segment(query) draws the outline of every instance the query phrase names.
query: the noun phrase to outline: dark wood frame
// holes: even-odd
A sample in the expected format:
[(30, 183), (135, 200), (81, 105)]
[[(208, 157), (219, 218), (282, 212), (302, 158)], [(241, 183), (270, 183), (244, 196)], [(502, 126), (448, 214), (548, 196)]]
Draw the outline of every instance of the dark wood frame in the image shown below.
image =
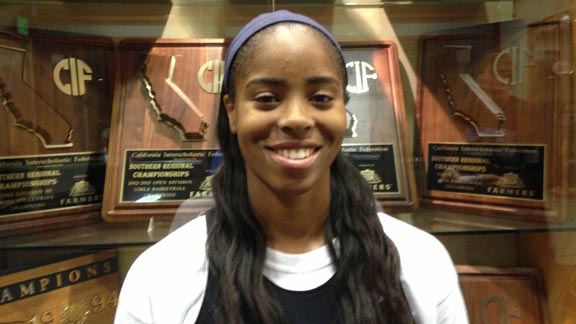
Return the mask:
[[(570, 183), (570, 173), (573, 168), (569, 162), (574, 149), (570, 142), (574, 133), (571, 123), (574, 113), (571, 107), (573, 100), (573, 76), (559, 74), (552, 78), (543, 78), (535, 81), (536, 76), (543, 76), (551, 71), (551, 66), (537, 66), (532, 72), (527, 72), (525, 93), (531, 94), (525, 104), (517, 102), (507, 104), (500, 100), (503, 110), (514, 108), (514, 112), (503, 125), (492, 122), (492, 127), (510, 127), (505, 136), (480, 139), (465, 134), (473, 129), (471, 119), (477, 118), (462, 112), (453, 89), (442, 89), (442, 83), (448, 83), (446, 77), (442, 80), (434, 54), (442, 43), (449, 46), (460, 45), (481, 46), (488, 43), (497, 44), (497, 48), (471, 54), (471, 62), (480, 64), (482, 60), (495, 63), (495, 55), (506, 48), (501, 43), (515, 41), (525, 34), (528, 44), (517, 41), (518, 45), (539, 45), (544, 53), (544, 46), (556, 46), (557, 56), (569, 55), (573, 44), (562, 44), (559, 40), (572, 39), (570, 26), (558, 16), (539, 22), (526, 24), (521, 21), (483, 25), (448, 31), (422, 37), (420, 41), (420, 66), (421, 76), (418, 93), (417, 123), (418, 127), (417, 142), (418, 154), (421, 164), (418, 169), (418, 180), (422, 205), (439, 208), (491, 216), (497, 216), (544, 222), (562, 222), (570, 219), (568, 205), (574, 185)], [(429, 172), (428, 150), (431, 143), (463, 145), (483, 144), (488, 145), (525, 145), (533, 147), (544, 147), (542, 199), (523, 199), (518, 197), (474, 194), (461, 192), (438, 190), (428, 187), (427, 177)], [(494, 87), (495, 80), (486, 91), (497, 100), (504, 98), (501, 92), (510, 91), (505, 99), (512, 99), (510, 87), (503, 90)], [(530, 115), (528, 105), (538, 105), (541, 110)], [(538, 34), (539, 30), (546, 31), (550, 39)], [(481, 102), (466, 101), (481, 108)], [(537, 81), (546, 82), (546, 86), (537, 86)], [(458, 72), (458, 62), (451, 66)], [(487, 84), (487, 72), (482, 80)], [(485, 71), (494, 74), (488, 66)], [(524, 105), (524, 111), (519, 112)]]
[[(175, 214), (183, 200), (162, 201), (142, 203), (131, 201), (122, 201), (121, 195), (123, 187), (124, 170), (126, 161), (125, 155), (127, 150), (191, 150), (216, 148), (213, 126), (218, 109), (205, 108), (205, 113), (211, 117), (205, 139), (183, 139), (180, 125), (170, 124), (170, 115), (163, 119), (163, 112), (154, 108), (150, 100), (146, 101), (145, 97), (149, 99), (152, 94), (143, 90), (142, 81), (138, 71), (140, 62), (135, 57), (144, 60), (149, 52), (157, 51), (169, 53), (208, 47), (213, 53), (209, 54), (211, 59), (221, 59), (225, 43), (224, 39), (127, 39), (119, 44), (117, 53), (119, 65), (116, 76), (117, 84), (114, 99), (109, 156), (106, 179), (106, 190), (103, 197), (102, 216), (105, 221), (146, 221), (152, 218), (159, 220), (170, 220)], [(211, 199), (194, 200), (191, 209), (197, 214), (211, 205)], [(214, 107), (219, 95), (207, 95), (199, 105)], [(182, 84), (191, 83), (197, 71), (188, 73), (190, 78), (183, 80)], [(128, 67), (123, 62), (136, 65)], [(134, 96), (142, 96), (139, 100)], [(139, 116), (134, 112), (142, 112)]]
[[(94, 153), (104, 155), (108, 139), (104, 135), (109, 124), (112, 102), (114, 59), (114, 47), (111, 38), (29, 29), (26, 36), (19, 35), (11, 30), (2, 30), (0, 35), (2, 50), (15, 53), (9, 60), (5, 61), (7, 67), (14, 67), (11, 71), (14, 75), (0, 75), (0, 83), (2, 134), (3, 140), (0, 146), (0, 155), (5, 159), (28, 159), (67, 155)], [(47, 207), (37, 210), (26, 210), (0, 216), (0, 237), (75, 226), (99, 221), (101, 202), (93, 202), (65, 207)], [(64, 59), (72, 57), (86, 60), (92, 70), (91, 82), (100, 82), (93, 85), (87, 93), (71, 99), (59, 91), (52, 80), (52, 73), (57, 63), (52, 60), (60, 56)], [(67, 122), (65, 130), (59, 124), (47, 117), (58, 115)], [(50, 111), (51, 115), (43, 114), (42, 109)], [(104, 181), (104, 167), (102, 162), (102, 182)]]

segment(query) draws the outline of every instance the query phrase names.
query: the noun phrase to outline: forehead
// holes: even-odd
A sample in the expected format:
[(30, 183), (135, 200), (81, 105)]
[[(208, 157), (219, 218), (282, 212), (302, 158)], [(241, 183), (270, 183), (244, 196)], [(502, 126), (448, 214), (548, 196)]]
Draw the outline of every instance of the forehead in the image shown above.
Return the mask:
[(308, 25), (297, 23), (280, 23), (266, 28), (255, 35), (252, 39), (247, 42), (248, 50), (261, 50), (264, 48), (278, 46), (278, 43), (283, 43), (295, 47), (299, 46), (303, 42), (311, 42), (316, 44), (315, 48), (316, 50), (325, 52), (336, 51), (330, 47), (332, 47), (331, 41), (320, 31)]
[(328, 43), (328, 39), (318, 30), (311, 26), (305, 24), (290, 22), (284, 22), (282, 23), (275, 24), (265, 28), (256, 34), (253, 38), (260, 38), (259, 42), (273, 41), (276, 37), (273, 35), (283, 34), (295, 39), (306, 36), (307, 37), (314, 38), (318, 40), (324, 40)]
[(332, 69), (334, 73), (340, 74), (340, 64), (339, 53), (329, 39), (319, 31), (312, 27), (307, 25), (296, 23), (283, 23), (271, 26), (261, 31), (248, 41), (244, 46), (235, 63), (238, 69), (238, 77), (242, 78), (254, 68), (258, 66), (269, 64), (270, 68), (274, 68), (273, 63), (291, 63), (292, 66), (302, 65), (302, 66), (319, 64)]

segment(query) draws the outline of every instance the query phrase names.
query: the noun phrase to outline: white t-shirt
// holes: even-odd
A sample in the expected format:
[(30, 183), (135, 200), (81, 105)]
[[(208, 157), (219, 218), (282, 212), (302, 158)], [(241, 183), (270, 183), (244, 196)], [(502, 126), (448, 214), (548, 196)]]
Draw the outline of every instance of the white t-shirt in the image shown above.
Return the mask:
[[(205, 248), (207, 233), (205, 217), (200, 216), (181, 227), (140, 255), (132, 265), (123, 284), (115, 320), (115, 324), (151, 323), (160, 324), (194, 324), (200, 311), (208, 276), (208, 265)], [(380, 212), (379, 216), (386, 233), (397, 247), (400, 256), (402, 284), (416, 323), (427, 324), (468, 324), (466, 309), (458, 283), (458, 277), (449, 255), (443, 245), (433, 236), (406, 223), (384, 214)], [(328, 281), (333, 275), (335, 270), (327, 246), (302, 254), (288, 254), (268, 249), (264, 271), (264, 275), (279, 287), (294, 291), (304, 291), (316, 288)]]

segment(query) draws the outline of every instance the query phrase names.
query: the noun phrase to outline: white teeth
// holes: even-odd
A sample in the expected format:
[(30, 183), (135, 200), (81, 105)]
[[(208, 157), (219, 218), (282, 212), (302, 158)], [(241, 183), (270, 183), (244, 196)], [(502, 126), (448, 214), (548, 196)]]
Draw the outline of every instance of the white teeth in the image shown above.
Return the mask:
[(300, 148), (298, 149), (283, 149), (277, 150), (277, 153), (283, 157), (290, 159), (303, 159), (308, 157), (313, 153), (313, 149), (309, 148)]

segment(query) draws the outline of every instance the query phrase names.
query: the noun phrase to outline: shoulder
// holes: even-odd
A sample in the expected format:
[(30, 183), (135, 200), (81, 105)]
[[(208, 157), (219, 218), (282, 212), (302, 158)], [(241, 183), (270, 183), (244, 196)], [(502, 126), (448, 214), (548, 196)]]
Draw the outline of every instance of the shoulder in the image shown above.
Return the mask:
[(439, 256), (443, 258), (449, 257), (448, 252), (440, 241), (433, 235), (403, 221), (383, 213), (379, 213), (379, 218), (386, 234), (395, 244), (402, 259), (413, 262), (426, 262), (427, 259), (433, 259), (437, 260)]
[(160, 269), (169, 269), (174, 272), (174, 266), (184, 267), (195, 266), (199, 259), (205, 256), (205, 245), (207, 236), (206, 221), (204, 216), (200, 216), (180, 227), (146, 250), (138, 257), (131, 267), (130, 271), (152, 271)]
[[(135, 319), (144, 323), (161, 322), (178, 322), (185, 318), (189, 311), (194, 312), (195, 306), (201, 302), (207, 279), (207, 264), (205, 246), (207, 235), (206, 222), (205, 217), (199, 216), (176, 230), (140, 254), (129, 269), (123, 284), (120, 296), (117, 317), (117, 323), (131, 322)], [(121, 316), (132, 318), (129, 322), (119, 320)]]
[(455, 268), (448, 252), (444, 246), (437, 238), (430, 234), (407, 223), (380, 212), (379, 217), (386, 235), (392, 240), (398, 251), (402, 269), (402, 273), (406, 278), (416, 282), (423, 280), (430, 286), (434, 284), (425, 279), (435, 277), (437, 282), (439, 278), (443, 280), (454, 280), (456, 276)]
[(458, 276), (450, 255), (442, 243), (434, 236), (405, 222), (392, 217), (383, 213), (379, 213), (379, 217), (386, 235), (392, 240), (398, 251), (401, 265), (401, 278), (404, 291), (413, 311), (417, 323), (467, 323), (466, 312), (458, 281)]

